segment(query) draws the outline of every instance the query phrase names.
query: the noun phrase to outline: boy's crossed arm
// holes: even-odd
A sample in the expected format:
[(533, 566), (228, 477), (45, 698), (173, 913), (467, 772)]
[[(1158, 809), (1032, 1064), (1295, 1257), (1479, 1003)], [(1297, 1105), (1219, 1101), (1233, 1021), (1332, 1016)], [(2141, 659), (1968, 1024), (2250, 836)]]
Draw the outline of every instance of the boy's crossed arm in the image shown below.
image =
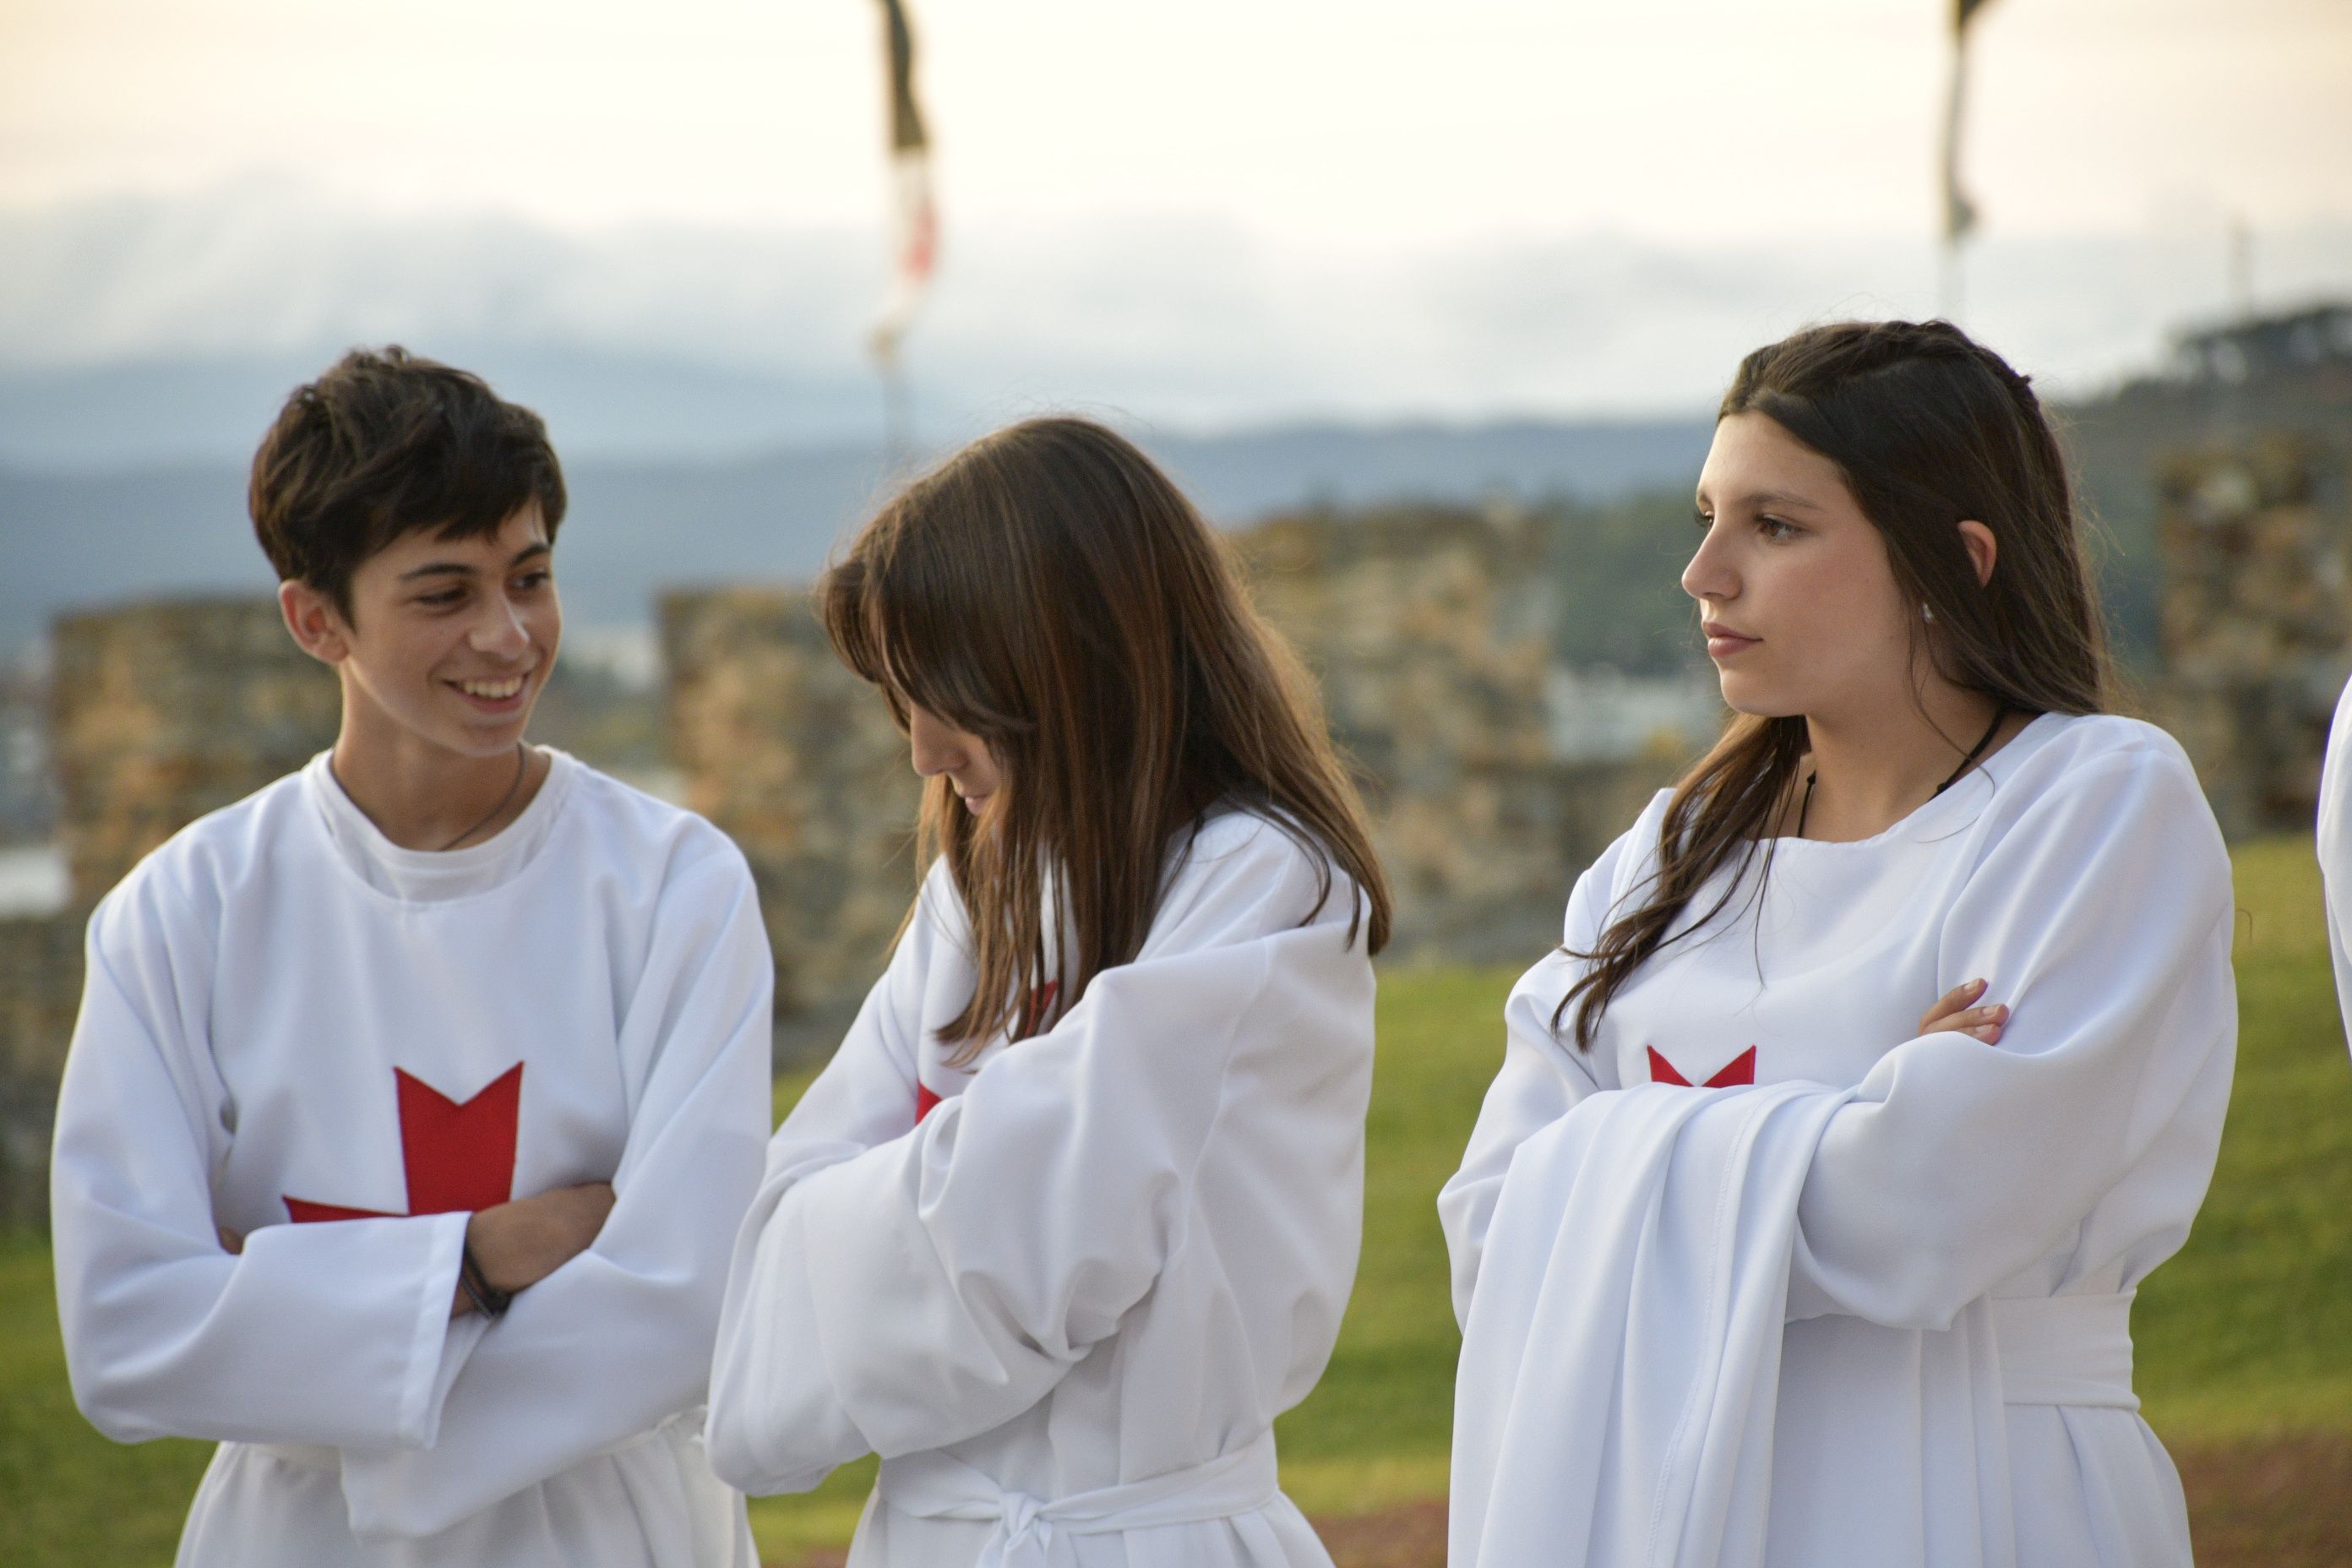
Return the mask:
[[(615, 1199), (610, 1183), (592, 1182), (555, 1189), (474, 1212), (468, 1218), (465, 1247), (485, 1281), (497, 1291), (511, 1296), (536, 1283), (593, 1246)], [(477, 1310), (473, 1297), (461, 1280), (453, 1295), (451, 1316), (455, 1318)], [(234, 1256), (244, 1252), (245, 1237), (235, 1230), (216, 1226), (223, 1248)]]

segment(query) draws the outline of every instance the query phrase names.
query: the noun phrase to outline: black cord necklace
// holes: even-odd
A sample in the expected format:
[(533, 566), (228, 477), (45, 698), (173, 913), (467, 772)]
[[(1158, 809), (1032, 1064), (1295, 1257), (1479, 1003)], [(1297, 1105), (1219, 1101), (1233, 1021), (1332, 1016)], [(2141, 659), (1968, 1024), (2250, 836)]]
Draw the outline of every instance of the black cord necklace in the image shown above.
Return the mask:
[(528, 748), (520, 739), (517, 745), (516, 770), (508, 790), (490, 812), (441, 847), (439, 853), (454, 849), (501, 814), (515, 797), (527, 770)]
[[(1938, 796), (1957, 782), (1983, 753), (2010, 711), (2006, 707), (1997, 707), (1992, 721), (1975, 744), (1948, 776), (1937, 786), (1931, 796)], [(1818, 773), (1816, 770), (1808, 773), (1793, 837), (1802, 838)]]

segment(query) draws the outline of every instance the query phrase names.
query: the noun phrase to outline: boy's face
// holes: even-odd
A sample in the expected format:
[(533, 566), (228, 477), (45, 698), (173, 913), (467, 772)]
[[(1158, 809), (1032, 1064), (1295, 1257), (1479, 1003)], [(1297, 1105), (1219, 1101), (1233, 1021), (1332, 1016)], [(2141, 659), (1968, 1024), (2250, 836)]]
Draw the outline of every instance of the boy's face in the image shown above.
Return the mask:
[(280, 596), (289, 627), (307, 651), (337, 668), (344, 687), (345, 728), (394, 742), (404, 739), (469, 757), (496, 756), (515, 747), (554, 662), (562, 623), (546, 528), (535, 500), (509, 516), (491, 537), (443, 541), (427, 530), (406, 533), (357, 568), (351, 584), (352, 615), (346, 620), (323, 595), (299, 582), (281, 584)]

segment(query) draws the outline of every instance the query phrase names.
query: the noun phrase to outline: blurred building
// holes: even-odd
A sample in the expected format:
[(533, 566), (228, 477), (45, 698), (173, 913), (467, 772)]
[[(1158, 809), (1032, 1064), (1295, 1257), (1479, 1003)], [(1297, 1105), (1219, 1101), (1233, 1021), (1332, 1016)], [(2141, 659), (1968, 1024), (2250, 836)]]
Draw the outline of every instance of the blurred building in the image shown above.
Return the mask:
[(2238, 320), (2218, 326), (2179, 333), (2173, 339), (2171, 373), (2176, 379), (2190, 383), (2231, 384), (2291, 377), (2316, 369), (2352, 371), (2352, 304), (2328, 303), (2296, 311)]

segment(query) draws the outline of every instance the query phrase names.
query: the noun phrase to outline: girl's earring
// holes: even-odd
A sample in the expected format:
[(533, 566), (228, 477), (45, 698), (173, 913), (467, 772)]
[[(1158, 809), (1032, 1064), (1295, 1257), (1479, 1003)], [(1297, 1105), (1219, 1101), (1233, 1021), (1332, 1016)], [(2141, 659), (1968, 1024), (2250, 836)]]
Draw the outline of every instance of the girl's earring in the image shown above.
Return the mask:
[(1932, 623), (1935, 619), (1931, 606), (1923, 603), (1921, 611), (1923, 621)]

